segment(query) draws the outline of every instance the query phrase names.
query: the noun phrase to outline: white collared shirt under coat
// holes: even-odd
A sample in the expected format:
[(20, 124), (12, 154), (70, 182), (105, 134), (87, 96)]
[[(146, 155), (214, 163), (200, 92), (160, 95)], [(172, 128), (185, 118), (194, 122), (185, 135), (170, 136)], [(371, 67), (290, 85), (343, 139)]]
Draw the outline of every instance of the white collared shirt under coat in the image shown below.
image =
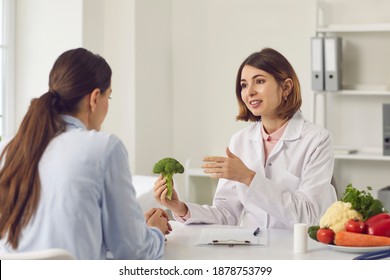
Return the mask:
[(306, 223), (310, 225), (318, 225), (319, 220), (329, 206), (337, 199), (335, 190), (331, 183), (334, 161), (331, 135), (328, 131), (304, 119), (301, 113), (297, 112), (289, 122), (284, 133), (265, 163), (263, 139), (261, 133), (261, 121), (239, 131), (232, 136), (229, 147), (231, 151), (243, 161), (245, 165), (256, 173), (249, 187), (243, 183), (224, 179), (219, 180), (212, 206), (187, 203), (191, 216), (185, 223), (211, 223), (235, 225), (240, 224), (245, 227), (255, 227), (289, 229), (293, 228), (294, 223)]

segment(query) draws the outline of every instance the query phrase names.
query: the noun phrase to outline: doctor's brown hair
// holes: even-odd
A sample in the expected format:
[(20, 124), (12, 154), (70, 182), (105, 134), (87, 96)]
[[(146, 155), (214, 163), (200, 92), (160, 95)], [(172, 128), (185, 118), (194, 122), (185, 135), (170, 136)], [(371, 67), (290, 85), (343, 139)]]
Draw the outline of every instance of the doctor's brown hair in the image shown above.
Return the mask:
[(7, 242), (16, 250), (22, 230), (29, 222), (37, 210), (40, 197), (40, 180), (38, 170), (39, 161), (50, 141), (56, 136), (65, 131), (65, 123), (59, 114), (72, 114), (79, 111), (79, 102), (87, 95), (98, 88), (102, 94), (110, 87), (112, 73), (110, 67), (102, 57), (82, 48), (67, 51), (60, 55), (54, 64), (49, 77), (49, 91), (38, 98), (33, 99), (16, 135), (6, 146), (0, 157), (2, 165), (0, 173), (0, 239), (7, 237)]
[(288, 78), (292, 79), (293, 85), (292, 89), (285, 102), (282, 102), (277, 109), (278, 116), (283, 119), (291, 119), (296, 112), (300, 109), (302, 103), (300, 85), (298, 78), (292, 66), (284, 56), (275, 50), (270, 48), (263, 48), (260, 52), (256, 52), (247, 57), (241, 65), (238, 71), (236, 81), (236, 96), (239, 107), (239, 113), (236, 118), (236, 120), (251, 121), (260, 121), (262, 116), (256, 116), (252, 114), (243, 101), (241, 95), (241, 76), (244, 66), (248, 65), (264, 71), (272, 75), (280, 86), (282, 86), (284, 81)]

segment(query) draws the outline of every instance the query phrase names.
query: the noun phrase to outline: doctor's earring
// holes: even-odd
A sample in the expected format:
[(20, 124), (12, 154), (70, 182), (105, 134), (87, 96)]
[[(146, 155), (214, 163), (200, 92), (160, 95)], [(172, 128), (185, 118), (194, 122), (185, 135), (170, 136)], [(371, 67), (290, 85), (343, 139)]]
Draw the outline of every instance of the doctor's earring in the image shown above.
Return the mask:
[(287, 101), (287, 96), (286, 97), (285, 95), (284, 100)]

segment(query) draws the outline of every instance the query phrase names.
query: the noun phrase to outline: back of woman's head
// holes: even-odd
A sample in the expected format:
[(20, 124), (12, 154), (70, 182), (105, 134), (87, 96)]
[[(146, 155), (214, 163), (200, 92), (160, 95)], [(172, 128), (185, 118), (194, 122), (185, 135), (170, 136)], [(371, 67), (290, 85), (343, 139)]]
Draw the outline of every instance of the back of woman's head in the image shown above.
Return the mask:
[(239, 68), (236, 80), (236, 97), (239, 104), (239, 113), (236, 118), (237, 120), (252, 121), (257, 121), (261, 120), (261, 116), (254, 116), (247, 108), (241, 97), (241, 76), (244, 66), (248, 65), (264, 71), (272, 75), (275, 79), (278, 85), (282, 86), (285, 80), (289, 78), (292, 80), (293, 86), (291, 92), (288, 96), (287, 100), (280, 105), (278, 109), (279, 117), (285, 119), (290, 119), (300, 108), (302, 102), (300, 86), (299, 80), (291, 64), (281, 53), (271, 48), (265, 48), (258, 52), (253, 53), (245, 59)]
[(111, 69), (103, 58), (83, 48), (79, 48), (63, 52), (55, 62), (49, 76), (49, 91), (38, 98), (33, 99), (16, 135), (7, 145), (0, 156), (0, 161), (3, 165), (0, 171), (0, 238), (7, 236), (7, 242), (11, 244), (13, 248), (17, 248), (21, 231), (28, 223), (36, 211), (40, 195), (40, 181), (38, 171), (38, 164), (47, 146), (52, 139), (65, 130), (65, 123), (60, 115), (78, 113), (80, 101), (98, 87), (103, 94), (109, 87), (111, 82)]
[(87, 50), (79, 47), (78, 49), (70, 50), (62, 54), (56, 61), (50, 73), (49, 80), (49, 92), (53, 94), (56, 98), (56, 108), (59, 113), (73, 113), (77, 111), (79, 102), (84, 96), (92, 92), (94, 89), (99, 88), (101, 92), (105, 92), (110, 85), (111, 79), (111, 69), (104, 59), (98, 55), (96, 55)]

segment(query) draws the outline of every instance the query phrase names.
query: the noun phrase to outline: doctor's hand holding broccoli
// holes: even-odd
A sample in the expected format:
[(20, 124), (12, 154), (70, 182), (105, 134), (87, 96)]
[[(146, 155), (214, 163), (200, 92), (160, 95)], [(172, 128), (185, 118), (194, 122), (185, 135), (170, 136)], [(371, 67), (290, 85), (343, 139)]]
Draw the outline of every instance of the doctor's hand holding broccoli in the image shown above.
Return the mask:
[(154, 195), (156, 200), (162, 205), (166, 207), (176, 214), (177, 215), (182, 217), (186, 215), (188, 211), (187, 205), (179, 199), (177, 193), (173, 187), (172, 192), (172, 198), (170, 199), (167, 198), (167, 194), (168, 190), (167, 185), (167, 180), (161, 175), (156, 182), (154, 188)]
[[(182, 217), (186, 215), (188, 211), (188, 208), (186, 204), (180, 200), (173, 186), (174, 185), (172, 177), (174, 173), (183, 173), (185, 168), (176, 160), (172, 158), (164, 158), (155, 164), (152, 172), (161, 174), (161, 175), (156, 182), (154, 188), (154, 196), (158, 202), (172, 211), (177, 215)], [(201, 166), (206, 174), (210, 174), (212, 178), (221, 178), (240, 182), (249, 186), (256, 173), (248, 168), (242, 161), (241, 159), (232, 153), (227, 146), (226, 151), (227, 157), (217, 156), (207, 156), (202, 160), (206, 163)]]
[(157, 201), (164, 206), (168, 208), (175, 213), (181, 216), (185, 216), (188, 210), (186, 204), (179, 200), (177, 193), (174, 189), (173, 184), (174, 186), (173, 178), (172, 178), (175, 173), (184, 173), (184, 167), (176, 159), (167, 157), (162, 159), (155, 164), (153, 169), (153, 173), (161, 175), (156, 182), (154, 188), (154, 195)]

